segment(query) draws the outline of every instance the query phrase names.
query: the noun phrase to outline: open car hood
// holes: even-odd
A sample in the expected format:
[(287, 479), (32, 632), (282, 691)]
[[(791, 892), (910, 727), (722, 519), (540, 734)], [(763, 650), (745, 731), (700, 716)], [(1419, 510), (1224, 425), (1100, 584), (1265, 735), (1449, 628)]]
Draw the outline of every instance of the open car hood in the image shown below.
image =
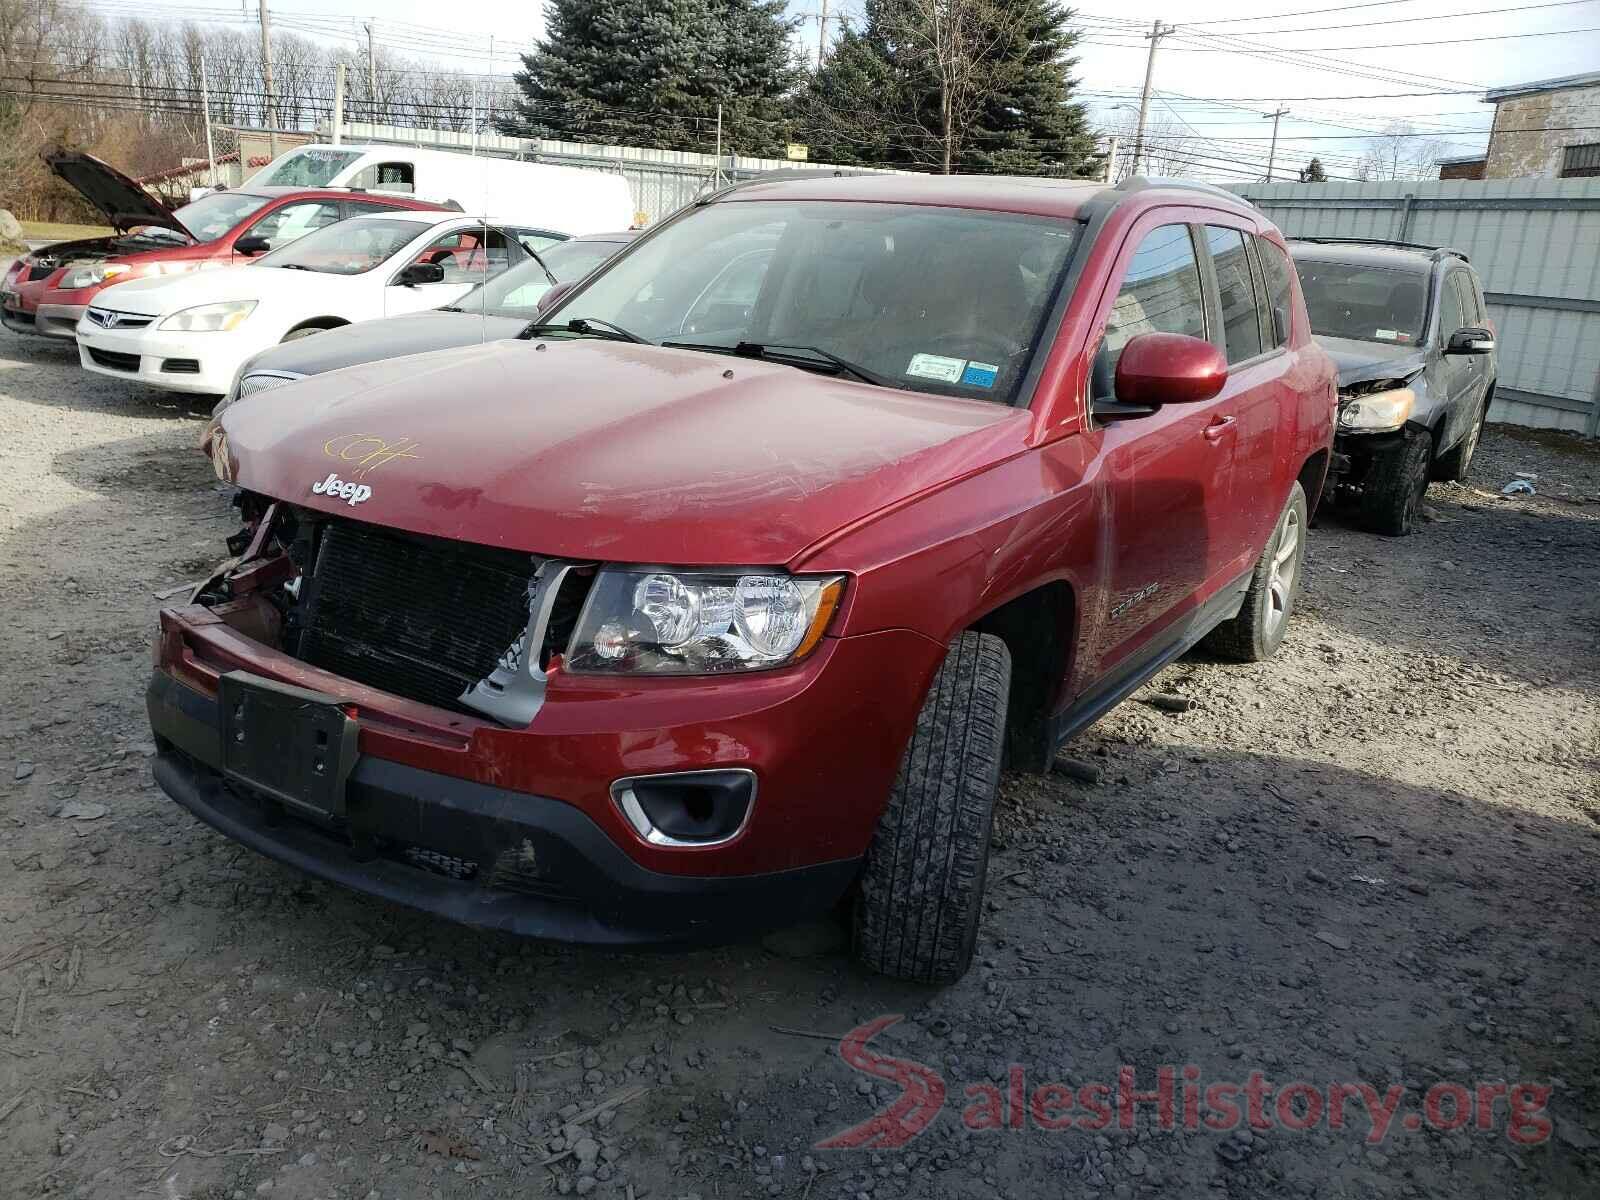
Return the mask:
[(155, 226), (173, 230), (192, 242), (196, 240), (170, 210), (139, 184), (106, 163), (88, 154), (59, 147), (44, 152), (43, 159), (52, 171), (81, 194), (101, 212), (114, 229), (122, 233), (138, 226)]

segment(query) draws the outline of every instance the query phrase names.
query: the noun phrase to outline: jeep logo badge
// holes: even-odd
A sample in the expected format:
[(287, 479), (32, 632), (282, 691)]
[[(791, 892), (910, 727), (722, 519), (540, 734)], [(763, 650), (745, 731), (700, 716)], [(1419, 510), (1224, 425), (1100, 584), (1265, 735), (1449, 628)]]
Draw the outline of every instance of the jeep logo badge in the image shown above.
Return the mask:
[(370, 486), (353, 482), (340, 480), (336, 473), (330, 473), (326, 478), (311, 485), (311, 491), (316, 494), (344, 500), (352, 507), (368, 500), (373, 492)]

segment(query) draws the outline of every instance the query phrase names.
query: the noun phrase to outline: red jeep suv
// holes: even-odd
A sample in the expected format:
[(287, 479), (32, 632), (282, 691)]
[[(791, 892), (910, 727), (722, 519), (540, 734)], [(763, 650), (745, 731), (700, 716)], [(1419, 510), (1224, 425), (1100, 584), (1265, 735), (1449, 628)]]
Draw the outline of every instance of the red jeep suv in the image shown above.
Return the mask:
[(696, 202), (577, 285), (563, 285), (520, 338), (354, 367), (244, 398), (221, 415), (210, 446), (245, 516), (228, 563), (184, 605), (162, 611), (148, 706), (159, 749), (155, 775), (172, 798), (230, 837), (311, 874), (468, 923), (545, 937), (611, 945), (717, 937), (789, 921), (851, 897), (857, 956), (880, 972), (931, 982), (959, 977), (974, 953), (1000, 769), (1044, 771), (1065, 741), (1198, 641), (1244, 661), (1274, 654), (1297, 603), (1308, 521), (1330, 459), (1335, 369), (1313, 340), (1281, 236), (1255, 209), (1218, 189), (1139, 180), (1123, 185), (1001, 178), (849, 176), (756, 181)]
[(15, 332), (72, 340), (76, 325), (96, 293), (113, 284), (144, 277), (243, 263), (343, 217), (397, 209), (436, 209), (440, 206), (399, 196), (370, 195), (348, 191), (269, 187), (214, 191), (172, 212), (141, 186), (107, 164), (82, 152), (56, 150), (46, 155), (47, 165), (95, 206), (117, 233), (113, 235), (54, 244), (20, 257), (0, 280), (0, 323)]

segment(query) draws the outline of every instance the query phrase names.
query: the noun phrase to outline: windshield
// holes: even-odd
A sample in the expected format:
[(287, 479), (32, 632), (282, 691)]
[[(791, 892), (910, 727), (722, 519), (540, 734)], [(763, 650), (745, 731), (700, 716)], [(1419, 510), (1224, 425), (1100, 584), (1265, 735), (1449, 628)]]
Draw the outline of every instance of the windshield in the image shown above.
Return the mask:
[(295, 151), (267, 167), (249, 182), (257, 186), (283, 186), (305, 188), (325, 188), (341, 170), (361, 157), (362, 151), (302, 148)]
[(1419, 271), (1295, 258), (1313, 333), (1329, 337), (1401, 345), (1421, 343), (1424, 329), (1427, 275)]
[(213, 241), (221, 237), (269, 202), (268, 197), (242, 192), (221, 191), (209, 194), (177, 209), (173, 215), (202, 243)]
[[(531, 320), (537, 315), (537, 302), (552, 285), (540, 263), (530, 260), (481, 285), (455, 303), (456, 309), (495, 316)], [(537, 252), (558, 282), (574, 281), (581, 278), (621, 249), (625, 243), (600, 241), (567, 241)]]
[(386, 217), (359, 217), (340, 221), (308, 234), (291, 243), (256, 260), (256, 267), (294, 268), (339, 275), (360, 274), (376, 268), (430, 227), (428, 222)]
[(549, 323), (591, 318), (655, 342), (750, 353), (838, 373), (867, 376), (887, 386), (1006, 402), (1014, 400), (1080, 226), (1059, 220), (960, 209), (859, 202), (733, 202), (711, 204), (682, 218), (620, 257), (582, 291), (543, 316)]

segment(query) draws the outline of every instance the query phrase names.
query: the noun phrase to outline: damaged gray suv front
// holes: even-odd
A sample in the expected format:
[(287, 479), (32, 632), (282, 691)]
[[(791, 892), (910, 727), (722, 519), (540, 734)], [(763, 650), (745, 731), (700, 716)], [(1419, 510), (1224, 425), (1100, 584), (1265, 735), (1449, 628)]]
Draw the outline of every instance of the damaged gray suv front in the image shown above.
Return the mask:
[(1316, 339), (1339, 367), (1339, 414), (1334, 457), (1326, 499), (1354, 503), (1365, 528), (1395, 537), (1415, 529), (1429, 481), (1465, 481), (1496, 386), (1495, 330), (1486, 313), (1481, 283), (1465, 255), (1455, 249), (1359, 239), (1301, 238), (1289, 243)]

